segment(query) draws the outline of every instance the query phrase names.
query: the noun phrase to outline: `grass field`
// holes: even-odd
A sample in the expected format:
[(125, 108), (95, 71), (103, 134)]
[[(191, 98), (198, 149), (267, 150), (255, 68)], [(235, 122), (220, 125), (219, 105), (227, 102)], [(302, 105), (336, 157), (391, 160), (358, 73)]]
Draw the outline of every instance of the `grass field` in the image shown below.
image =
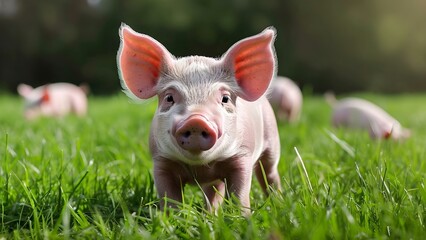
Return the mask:
[(1, 218), (0, 239), (16, 238), (47, 239), (285, 239), (423, 239), (426, 234), (426, 191), (425, 187), (426, 167), (426, 95), (405, 95), (391, 96), (367, 94), (353, 94), (373, 101), (399, 119), (402, 124), (412, 130), (413, 136), (405, 142), (371, 141), (366, 133), (333, 129), (330, 125), (331, 110), (322, 97), (306, 96), (301, 122), (293, 125), (279, 124), (282, 147), (282, 154), (279, 170), (281, 175), (283, 191), (266, 198), (254, 179), (251, 196), (253, 214), (247, 218), (242, 217), (235, 202), (228, 200), (216, 215), (204, 212), (201, 192), (195, 187), (185, 188), (184, 201), (179, 211), (162, 212), (157, 209), (158, 201), (152, 178), (152, 164), (147, 145), (150, 122), (156, 106), (156, 101), (139, 104), (132, 103), (122, 94), (109, 97), (91, 97), (89, 115), (82, 119), (72, 116), (60, 120), (42, 119), (28, 123), (22, 117), (23, 104), (18, 97), (0, 94), (0, 192)]

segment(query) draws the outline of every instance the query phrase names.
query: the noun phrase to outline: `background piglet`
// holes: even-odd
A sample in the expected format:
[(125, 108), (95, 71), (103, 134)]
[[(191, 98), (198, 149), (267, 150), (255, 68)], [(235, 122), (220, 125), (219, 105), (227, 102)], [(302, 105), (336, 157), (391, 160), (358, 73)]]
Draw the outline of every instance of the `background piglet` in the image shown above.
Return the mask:
[(87, 110), (87, 98), (88, 86), (82, 86), (81, 87), (68, 83), (54, 83), (34, 88), (25, 84), (20, 84), (17, 89), (18, 93), (25, 99), (25, 107), (24, 114), (27, 119), (33, 119), (40, 116), (57, 117), (61, 117), (70, 113), (74, 113), (79, 116), (85, 115)]
[(286, 77), (278, 76), (272, 81), (268, 95), (268, 98), (277, 115), (278, 118), (282, 120), (286, 120), (290, 122), (295, 122), (299, 120), (301, 115), (303, 100), (302, 92), (295, 82)]
[[(280, 188), (280, 180), (277, 169), (280, 153), (280, 145), (275, 117), (271, 107), (264, 95), (275, 73), (275, 56), (273, 45), (275, 34), (274, 29), (267, 29), (259, 34), (236, 43), (219, 59), (196, 56), (176, 58), (161, 44), (149, 36), (135, 32), (130, 27), (123, 25), (120, 30), (121, 43), (117, 58), (120, 76), (124, 87), (130, 96), (140, 99), (147, 99), (157, 95), (159, 100), (159, 104), (151, 125), (150, 138), (150, 149), (154, 163), (154, 180), (161, 202), (161, 207), (165, 207), (164, 197), (182, 202), (182, 189), (185, 184), (195, 184), (202, 186), (208, 208), (214, 209), (221, 203), (226, 192), (235, 195), (239, 200), (245, 214), (249, 214), (251, 180), (254, 171), (263, 189), (267, 194), (268, 184)], [(263, 177), (260, 162), (265, 173)]]
[(337, 101), (332, 94), (328, 93), (326, 96), (327, 101), (333, 106), (332, 123), (335, 127), (346, 127), (350, 128), (363, 129), (368, 131), (371, 138), (376, 139), (387, 139), (391, 138), (396, 140), (408, 138), (410, 135), (410, 130), (403, 128), (399, 122), (378, 106), (368, 101), (357, 98), (345, 98)]

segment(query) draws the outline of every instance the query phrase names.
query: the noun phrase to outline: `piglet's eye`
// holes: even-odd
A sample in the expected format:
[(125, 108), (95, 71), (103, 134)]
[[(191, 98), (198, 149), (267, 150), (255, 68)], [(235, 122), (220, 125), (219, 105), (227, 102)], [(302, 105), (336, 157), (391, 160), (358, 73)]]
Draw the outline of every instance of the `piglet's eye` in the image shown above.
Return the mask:
[(166, 102), (170, 103), (174, 103), (174, 99), (172, 95), (167, 95), (165, 98)]
[(222, 98), (222, 103), (228, 103), (230, 100), (230, 96), (226, 95), (225, 94)]

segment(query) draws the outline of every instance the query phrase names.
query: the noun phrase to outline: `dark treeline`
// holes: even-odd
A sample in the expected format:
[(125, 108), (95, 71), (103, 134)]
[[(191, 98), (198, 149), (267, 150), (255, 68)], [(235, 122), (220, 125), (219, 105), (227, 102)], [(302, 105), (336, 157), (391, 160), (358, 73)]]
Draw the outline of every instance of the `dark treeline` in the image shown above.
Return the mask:
[(137, 31), (150, 35), (165, 45), (171, 53), (177, 56), (196, 55), (219, 57), (234, 43), (242, 38), (258, 33), (268, 26), (275, 26), (278, 32), (275, 45), (279, 64), (278, 74), (292, 78), (302, 86), (317, 92), (332, 90), (336, 92), (361, 91), (403, 92), (426, 91), (426, 0), (401, 1), (391, 0), (352, 0), (348, 1), (330, 0), (204, 0), (200, 1), (180, 0), (0, 0), (0, 89), (15, 92), (17, 84), (23, 82), (35, 86), (52, 82), (89, 83), (92, 93), (101, 94), (117, 92), (120, 88), (116, 67), (116, 55), (119, 44), (118, 29), (122, 21)]

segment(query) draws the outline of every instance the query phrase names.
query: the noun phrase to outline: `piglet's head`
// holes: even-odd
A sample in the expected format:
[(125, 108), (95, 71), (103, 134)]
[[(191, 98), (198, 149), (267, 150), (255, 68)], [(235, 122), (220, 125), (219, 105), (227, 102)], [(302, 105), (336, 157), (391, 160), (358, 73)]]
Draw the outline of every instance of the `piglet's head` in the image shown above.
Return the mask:
[[(175, 57), (169, 53), (165, 47), (157, 41), (149, 36), (135, 32), (128, 25), (123, 24), (120, 29), (121, 44), (117, 58), (119, 71), (123, 85), (131, 94), (140, 99), (147, 99), (152, 97), (158, 93), (156, 87), (162, 74), (173, 67)], [(242, 40), (232, 46), (224, 56), (220, 59), (223, 69), (231, 71), (239, 87), (239, 96), (248, 101), (255, 101), (265, 93), (275, 72), (275, 54), (273, 48), (273, 41), (275, 37), (275, 30), (269, 27), (259, 34)]]
[(236, 103), (238, 97), (250, 102), (255, 101), (264, 95), (275, 73), (275, 53), (273, 47), (275, 32), (274, 28), (269, 28), (257, 35), (242, 40), (233, 45), (221, 58), (217, 59), (199, 56), (176, 58), (161, 44), (149, 36), (135, 32), (129, 27), (123, 24), (120, 29), (121, 43), (117, 58), (119, 73), (122, 81), (122, 85), (128, 95), (137, 99), (147, 99), (157, 95), (159, 99), (159, 106), (152, 125), (151, 134), (156, 140), (156, 151), (169, 156), (180, 156), (183, 161), (190, 162), (191, 158), (213, 159), (217, 152), (225, 153), (235, 140), (233, 136), (237, 119)]

